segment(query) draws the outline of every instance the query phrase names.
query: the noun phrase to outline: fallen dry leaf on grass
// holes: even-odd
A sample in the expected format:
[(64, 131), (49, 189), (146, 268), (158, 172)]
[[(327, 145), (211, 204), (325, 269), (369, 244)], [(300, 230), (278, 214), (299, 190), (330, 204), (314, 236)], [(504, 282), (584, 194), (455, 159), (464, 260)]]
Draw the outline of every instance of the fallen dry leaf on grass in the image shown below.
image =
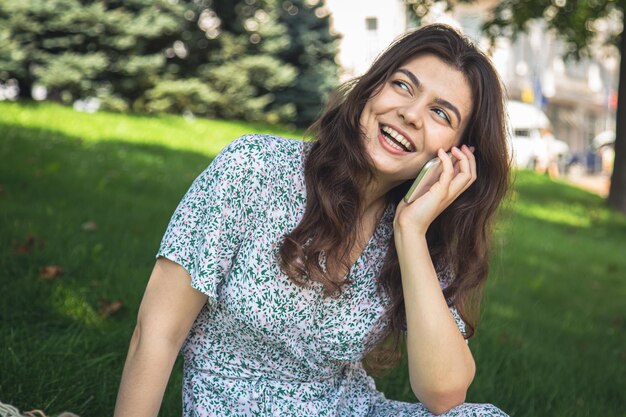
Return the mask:
[(45, 413), (41, 410), (32, 410), (27, 412), (26, 413), (25, 411), (24, 416), (33, 417), (47, 417)]
[(82, 230), (90, 232), (98, 229), (98, 226), (96, 222), (94, 221), (87, 221), (81, 225)]
[(60, 266), (56, 265), (48, 265), (41, 268), (40, 267), (40, 272), (39, 274), (40, 278), (44, 279), (45, 280), (52, 280), (56, 278), (64, 272), (64, 271)]
[(27, 235), (25, 239), (22, 243), (16, 244), (14, 247), (14, 253), (19, 254), (30, 254), (36, 247), (43, 248), (46, 242), (40, 239), (37, 239), (31, 235)]
[(108, 317), (115, 314), (124, 307), (124, 302), (121, 300), (116, 300), (112, 302), (105, 299), (100, 300), (100, 305), (99, 312), (102, 317)]
[(35, 245), (35, 241), (34, 237), (29, 235), (30, 236), (27, 236), (24, 242), (14, 247), (14, 252), (20, 254), (30, 254), (32, 251)]

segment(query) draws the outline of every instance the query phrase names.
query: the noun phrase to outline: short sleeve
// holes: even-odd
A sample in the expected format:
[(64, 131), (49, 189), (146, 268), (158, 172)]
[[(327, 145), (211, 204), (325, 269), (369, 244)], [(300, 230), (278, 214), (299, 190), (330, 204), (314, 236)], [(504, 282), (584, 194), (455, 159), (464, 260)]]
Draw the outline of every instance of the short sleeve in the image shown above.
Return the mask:
[(455, 306), (450, 306), (449, 309), (452, 315), (456, 322), (457, 326), (459, 330), (463, 336), (467, 341), (466, 325)]
[(262, 180), (263, 161), (260, 144), (252, 136), (244, 136), (234, 141), (220, 152), (205, 171), (196, 178), (172, 215), (156, 256), (166, 258), (183, 266), (190, 275), (192, 287), (207, 295), (210, 303), (217, 303), (219, 285), (230, 272), (235, 258), (253, 216), (255, 196), (260, 187)]

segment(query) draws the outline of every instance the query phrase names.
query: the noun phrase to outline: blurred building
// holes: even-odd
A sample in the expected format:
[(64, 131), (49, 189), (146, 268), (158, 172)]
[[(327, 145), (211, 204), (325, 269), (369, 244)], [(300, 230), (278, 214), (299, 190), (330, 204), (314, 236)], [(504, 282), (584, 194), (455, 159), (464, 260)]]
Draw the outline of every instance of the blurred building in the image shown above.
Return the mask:
[(408, 29), (407, 16), (404, 3), (400, 0), (390, 0), (386, 1), (374, 0), (325, 0), (325, 4), (331, 14), (332, 28), (342, 36), (339, 49), (339, 62), (343, 71), (342, 80), (346, 80), (359, 75), (366, 71), (377, 55), (397, 37)]
[[(519, 35), (516, 40), (501, 38), (492, 49), (490, 55), (506, 86), (509, 98), (533, 104), (545, 110), (552, 123), (554, 136), (569, 144), (571, 152), (582, 156), (587, 152), (593, 138), (602, 131), (614, 129), (619, 65), (618, 56), (578, 61), (562, 59), (565, 46), (552, 32), (546, 32), (544, 22), (531, 23), (529, 33)], [(342, 35), (338, 59), (344, 71), (343, 80), (362, 74), (374, 59), (393, 39), (414, 26), (403, 0), (391, 0), (383, 2), (375, 0), (326, 0), (326, 5), (332, 16), (333, 30)], [(442, 5), (436, 4), (422, 21), (426, 23), (442, 22), (457, 27), (485, 50), (490, 46), (480, 30), (489, 9), (496, 3), (492, 0), (483, 0), (468, 4), (460, 4), (451, 12), (446, 12)]]

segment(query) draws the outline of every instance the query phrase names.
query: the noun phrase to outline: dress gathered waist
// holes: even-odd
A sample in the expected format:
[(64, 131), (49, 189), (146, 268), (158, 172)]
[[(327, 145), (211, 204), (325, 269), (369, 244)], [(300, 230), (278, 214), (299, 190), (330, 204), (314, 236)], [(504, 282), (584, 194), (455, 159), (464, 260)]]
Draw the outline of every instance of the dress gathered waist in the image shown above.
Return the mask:
[(242, 393), (246, 393), (249, 399), (261, 401), (270, 401), (274, 399), (288, 399), (300, 402), (308, 402), (336, 396), (341, 391), (341, 387), (352, 372), (350, 364), (346, 364), (338, 373), (317, 379), (300, 380), (296, 379), (284, 379), (272, 378), (266, 374), (257, 376), (252, 375), (240, 376), (220, 374), (206, 369), (198, 368), (187, 362), (185, 362), (185, 371), (194, 375), (194, 379), (199, 379), (204, 383), (210, 385), (213, 390), (229, 392), (234, 390)]

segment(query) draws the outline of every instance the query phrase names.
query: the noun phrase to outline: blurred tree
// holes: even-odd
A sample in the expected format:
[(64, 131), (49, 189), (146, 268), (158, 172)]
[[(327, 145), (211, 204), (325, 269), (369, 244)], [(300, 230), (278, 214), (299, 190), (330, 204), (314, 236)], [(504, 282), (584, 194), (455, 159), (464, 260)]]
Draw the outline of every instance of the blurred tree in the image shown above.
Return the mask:
[[(514, 37), (520, 32), (526, 32), (529, 20), (542, 19), (568, 44), (567, 56), (577, 58), (596, 55), (600, 47), (612, 46), (619, 49), (621, 58), (619, 79), (615, 150), (615, 160), (608, 200), (609, 205), (626, 214), (626, 61), (623, 57), (626, 50), (626, 37), (623, 33), (626, 8), (626, 0), (504, 0), (496, 3), (483, 27), (483, 31), (493, 42), (499, 37)], [(427, 0), (422, 2), (415, 0), (404, 0), (408, 8), (412, 11), (418, 20), (424, 17), (435, 1)], [(621, 31), (600, 33), (600, 27), (616, 20), (621, 20)], [(474, 0), (446, 0), (448, 7), (453, 7), (457, 2), (472, 3)]]
[(106, 97), (113, 95), (124, 99), (128, 104), (140, 99), (147, 86), (153, 85), (158, 76), (164, 72), (165, 58), (162, 52), (165, 46), (174, 42), (181, 23), (180, 17), (184, 9), (174, 1), (144, 1), (140, 0), (83, 2), (76, 0), (7, 0), (0, 3), (0, 57), (9, 59), (0, 59), (0, 79), (15, 77), (20, 83), (22, 97), (29, 97), (35, 82), (48, 88), (48, 98), (68, 103), (81, 97), (90, 96)]
[(334, 45), (328, 29), (328, 17), (317, 18), (311, 8), (301, 5), (305, 20), (291, 20), (294, 4), (278, 0), (241, 0), (225, 1), (203, 0), (119, 0), (86, 2), (78, 0), (5, 0), (0, 3), (0, 81), (15, 77), (19, 82), (22, 97), (29, 97), (34, 84), (45, 86), (50, 99), (68, 103), (88, 96), (101, 98), (104, 108), (116, 110), (191, 112), (202, 115), (251, 120), (310, 122), (317, 113), (330, 87), (335, 85)]
[(101, 22), (103, 29), (100, 46), (96, 50), (106, 53), (111, 63), (103, 76), (104, 86), (98, 94), (103, 97), (107, 106), (110, 97), (117, 99), (122, 98), (136, 111), (146, 111), (146, 91), (156, 85), (169, 74), (177, 72), (179, 68), (176, 62), (172, 62), (169, 57), (185, 57), (186, 49), (180, 38), (186, 23), (183, 17), (185, 6), (178, 1), (162, 0), (122, 0), (102, 1), (104, 10)]
[(279, 103), (275, 101), (275, 92), (291, 87), (294, 82), (297, 72), (296, 68), (280, 58), (279, 54), (289, 46), (290, 42), (285, 25), (279, 21), (277, 0), (241, 0), (226, 2), (214, 2), (211, 8), (204, 8), (200, 16), (199, 25), (205, 32), (210, 41), (208, 52), (203, 54), (205, 58), (196, 68), (199, 79), (203, 81), (214, 94), (215, 100), (208, 104), (210, 115), (227, 118), (235, 118), (273, 122), (294, 120), (296, 109), (293, 103)]
[(282, 2), (281, 13), (281, 20), (287, 27), (290, 43), (279, 55), (283, 60), (298, 68), (298, 76), (293, 86), (277, 92), (276, 97), (277, 102), (284, 103), (294, 103), (296, 107), (296, 117), (294, 121), (297, 125), (308, 125), (317, 117), (325, 104), (329, 94), (338, 84), (337, 71), (338, 67), (335, 61), (338, 47), (337, 43), (338, 35), (331, 34), (330, 27), (330, 17), (319, 0), (291, 0)]

